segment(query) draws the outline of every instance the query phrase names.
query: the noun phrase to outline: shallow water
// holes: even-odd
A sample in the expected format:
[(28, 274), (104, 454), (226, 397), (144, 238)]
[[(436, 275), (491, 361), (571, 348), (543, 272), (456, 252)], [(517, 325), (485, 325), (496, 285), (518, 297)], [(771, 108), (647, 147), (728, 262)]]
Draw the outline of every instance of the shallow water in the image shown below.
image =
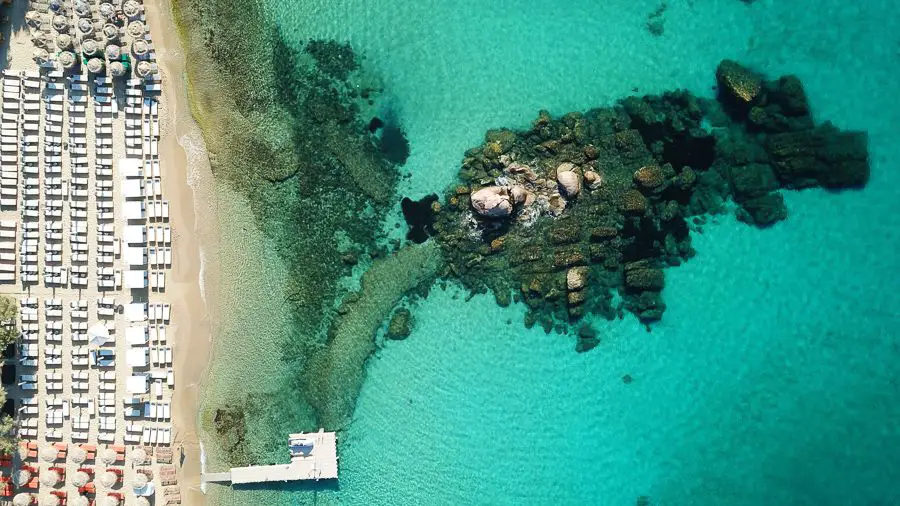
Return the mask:
[[(342, 435), (340, 488), (293, 487), (225, 492), (220, 503), (294, 504), (306, 500), (333, 500), (349, 504), (634, 504), (640, 495), (665, 505), (849, 504), (898, 504), (900, 468), (893, 457), (900, 448), (898, 375), (900, 300), (892, 277), (898, 270), (900, 180), (895, 167), (900, 109), (893, 101), (900, 47), (894, 2), (817, 2), (815, 10), (796, 2), (671, 1), (663, 14), (664, 35), (653, 38), (644, 25), (657, 2), (449, 2), (396, 2), (376, 7), (361, 1), (266, 1), (266, 6), (294, 44), (315, 36), (350, 41), (367, 71), (384, 82), (385, 94), (377, 105), (398, 115), (412, 149), (399, 194), (414, 197), (443, 190), (455, 177), (464, 150), (479, 143), (488, 127), (523, 127), (543, 108), (557, 114), (604, 105), (633, 92), (650, 93), (680, 87), (711, 97), (714, 69), (722, 57), (740, 60), (771, 76), (794, 72), (803, 80), (817, 120), (869, 131), (873, 178), (865, 190), (836, 194), (823, 191), (785, 192), (790, 218), (763, 232), (724, 216), (693, 238), (697, 257), (667, 273), (666, 316), (649, 334), (634, 319), (598, 324), (603, 343), (588, 354), (574, 354), (574, 339), (522, 328), (523, 307), (498, 308), (490, 297), (467, 298), (455, 288), (436, 289), (415, 307), (416, 327), (407, 341), (387, 343), (370, 362), (351, 427)], [(255, 440), (273, 458), (284, 458), (277, 443), (290, 423), (291, 375), (278, 360), (279, 330), (259, 333), (255, 357), (279, 372), (262, 381), (281, 405), (252, 421)], [(236, 388), (252, 374), (238, 366), (220, 366), (215, 375)], [(402, 237), (399, 198), (386, 227)], [(278, 308), (253, 302), (269, 323), (278, 321)], [(296, 409), (297, 424), (306, 423), (307, 411)]]

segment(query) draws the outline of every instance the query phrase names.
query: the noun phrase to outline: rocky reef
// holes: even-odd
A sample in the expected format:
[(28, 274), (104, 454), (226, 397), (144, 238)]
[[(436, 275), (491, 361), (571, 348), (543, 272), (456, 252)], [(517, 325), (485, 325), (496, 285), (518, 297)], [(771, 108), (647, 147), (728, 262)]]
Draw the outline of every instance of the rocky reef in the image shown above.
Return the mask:
[[(547, 331), (565, 329), (590, 313), (611, 319), (629, 311), (648, 324), (662, 318), (666, 307), (663, 297), (665, 269), (692, 258), (691, 231), (709, 215), (734, 209), (741, 220), (758, 227), (768, 227), (788, 216), (780, 190), (819, 187), (834, 189), (864, 187), (869, 175), (866, 133), (841, 131), (829, 123), (815, 125), (801, 81), (793, 75), (770, 80), (736, 62), (725, 59), (717, 68), (718, 99), (703, 99), (683, 90), (623, 99), (612, 106), (555, 117), (542, 110), (528, 130), (488, 130), (483, 144), (465, 152), (457, 185), (450, 189), (440, 205), (432, 205), (434, 234), (444, 253), (443, 276), (457, 279), (474, 292), (491, 291), (500, 305), (523, 301), (528, 307), (525, 326), (540, 325)], [(579, 344), (581, 350), (595, 343), (590, 335)]]

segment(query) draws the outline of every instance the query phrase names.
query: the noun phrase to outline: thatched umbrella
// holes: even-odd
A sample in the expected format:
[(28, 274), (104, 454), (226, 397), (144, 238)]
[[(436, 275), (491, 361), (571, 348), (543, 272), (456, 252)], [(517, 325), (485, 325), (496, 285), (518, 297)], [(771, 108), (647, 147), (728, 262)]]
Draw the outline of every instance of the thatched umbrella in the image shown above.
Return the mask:
[(114, 17), (116, 13), (115, 7), (111, 4), (105, 2), (100, 4), (99, 11), (101, 16), (108, 19)]
[(112, 40), (117, 39), (120, 35), (120, 31), (115, 25), (111, 24), (106, 24), (103, 28), (102, 33), (108, 40)]
[(140, 4), (134, 0), (128, 0), (124, 3), (123, 10), (124, 14), (129, 18), (133, 18), (137, 17), (140, 13), (141, 9)]
[(110, 448), (106, 448), (101, 451), (99, 455), (101, 461), (106, 464), (110, 465), (115, 463), (117, 458), (117, 453), (114, 449)]
[(103, 62), (98, 58), (92, 58), (87, 62), (87, 67), (88, 71), (92, 73), (97, 74), (101, 73), (103, 69)]
[(101, 486), (105, 488), (112, 488), (118, 481), (118, 475), (111, 471), (107, 471), (100, 475), (98, 482)]
[(57, 46), (61, 50), (67, 50), (72, 48), (73, 44), (72, 37), (67, 34), (61, 34), (56, 37), (55, 42)]
[(117, 61), (113, 61), (109, 67), (111, 75), (115, 77), (120, 77), (125, 75), (126, 71), (125, 67), (121, 62)]
[(99, 506), (119, 506), (120, 500), (114, 496), (108, 495), (104, 497), (99, 501)]
[(77, 471), (72, 478), (72, 485), (78, 488), (85, 486), (90, 480), (90, 475), (83, 471)]
[(75, 13), (80, 17), (86, 18), (91, 16), (91, 10), (90, 5), (87, 1), (83, 0), (76, 0), (74, 8)]
[(130, 35), (135, 39), (143, 37), (146, 31), (144, 23), (140, 21), (132, 21), (128, 26), (127, 30)]
[(13, 499), (13, 506), (30, 506), (33, 502), (33, 495), (29, 493), (18, 493)]
[(40, 506), (59, 506), (61, 501), (60, 502), (60, 498), (55, 495), (49, 495), (40, 501)]
[(82, 18), (78, 20), (77, 24), (79, 31), (83, 33), (85, 36), (93, 33), (94, 29), (93, 24), (90, 19), (86, 18)]
[(44, 446), (40, 451), (39, 455), (40, 459), (46, 462), (54, 462), (57, 458), (58, 453), (57, 449), (51, 446)]
[(61, 478), (59, 473), (54, 470), (48, 470), (40, 474), (40, 483), (45, 486), (50, 487), (55, 487), (59, 482)]
[(38, 64), (42, 64), (49, 60), (49, 54), (46, 50), (42, 49), (36, 49), (33, 53), (33, 58)]
[(134, 504), (137, 506), (150, 506), (150, 502), (147, 498), (142, 496), (138, 496), (135, 501)]
[(90, 502), (87, 497), (79, 494), (72, 497), (67, 500), (67, 506), (90, 506)]
[(64, 69), (71, 69), (75, 67), (77, 60), (73, 52), (68, 51), (64, 51), (58, 54), (57, 59)]
[(108, 60), (117, 60), (121, 55), (121, 47), (115, 44), (111, 44), (106, 46), (105, 55)]
[(145, 78), (152, 74), (156, 72), (157, 66), (156, 65), (146, 61), (142, 61), (137, 64), (136, 68), (136, 72), (139, 77)]
[(144, 489), (149, 481), (147, 475), (141, 472), (137, 472), (132, 482), (132, 488), (136, 490)]
[(142, 448), (138, 447), (131, 452), (129, 456), (130, 460), (135, 463), (138, 464), (142, 463), (146, 461), (148, 456), (146, 451)]
[[(69, 458), (75, 463), (79, 464), (83, 463), (86, 459), (87, 453), (84, 449), (79, 446), (75, 446), (69, 450)], [(60, 55), (61, 60), (62, 55)]]
[(92, 56), (96, 54), (99, 49), (98, 45), (96, 41), (91, 39), (85, 39), (81, 45), (82, 51), (85, 56)]
[(143, 39), (139, 39), (132, 43), (132, 49), (135, 55), (139, 55), (139, 56), (147, 54), (149, 51), (149, 46), (147, 42)]
[(16, 485), (20, 487), (24, 486), (30, 482), (32, 478), (32, 474), (29, 470), (25, 469), (20, 469), (15, 471), (14, 476), (14, 481)]
[(53, 26), (56, 31), (60, 32), (64, 32), (68, 31), (69, 27), (69, 22), (67, 17), (62, 15), (56, 15), (53, 19)]

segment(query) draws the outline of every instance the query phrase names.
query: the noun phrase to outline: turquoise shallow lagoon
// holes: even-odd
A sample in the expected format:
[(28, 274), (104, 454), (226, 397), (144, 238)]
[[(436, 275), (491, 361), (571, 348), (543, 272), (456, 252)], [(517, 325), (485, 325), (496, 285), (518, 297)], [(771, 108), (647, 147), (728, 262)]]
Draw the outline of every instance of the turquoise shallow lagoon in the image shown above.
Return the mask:
[[(795, 2), (720, 0), (670, 1), (662, 15), (664, 35), (652, 37), (644, 25), (659, 3), (629, 1), (513, 2), (440, 1), (394, 2), (266, 0), (267, 7), (296, 44), (316, 36), (351, 42), (369, 73), (380, 76), (386, 92), (381, 104), (398, 114), (412, 149), (400, 193), (414, 197), (443, 190), (455, 177), (464, 150), (479, 143), (488, 127), (524, 127), (542, 107), (557, 115), (607, 104), (632, 92), (649, 93), (680, 87), (711, 97), (714, 69), (722, 58), (734, 58), (772, 76), (793, 72), (803, 80), (817, 120), (869, 131), (873, 178), (865, 190), (835, 194), (819, 190), (784, 193), (791, 217), (762, 232), (724, 216), (695, 237), (696, 258), (667, 272), (665, 319), (648, 334), (634, 319), (597, 323), (603, 343), (587, 354), (574, 353), (574, 338), (523, 329), (523, 307), (498, 308), (492, 298), (436, 288), (414, 308), (416, 327), (407, 341), (386, 343), (371, 360), (350, 429), (343, 435), (340, 488), (318, 491), (318, 497), (346, 504), (634, 504), (641, 495), (660, 505), (890, 505), (900, 503), (900, 422), (900, 295), (895, 277), (900, 270), (900, 174), (897, 170), (900, 108), (895, 102), (900, 51), (900, 22), (894, 2)], [(230, 496), (236, 501), (291, 505), (313, 498), (310, 490), (253, 490)]]

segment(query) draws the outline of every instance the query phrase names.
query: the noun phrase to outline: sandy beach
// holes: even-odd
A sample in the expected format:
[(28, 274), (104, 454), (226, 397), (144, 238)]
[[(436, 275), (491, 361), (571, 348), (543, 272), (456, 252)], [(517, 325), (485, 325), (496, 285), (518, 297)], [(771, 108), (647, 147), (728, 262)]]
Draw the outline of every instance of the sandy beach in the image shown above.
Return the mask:
[[(179, 468), (182, 491), (186, 505), (202, 504), (204, 499), (200, 489), (200, 444), (198, 428), (199, 385), (207, 368), (211, 351), (212, 320), (210, 316), (210, 300), (204, 300), (201, 290), (201, 274), (208, 284), (216, 270), (210, 268), (216, 256), (217, 231), (212, 206), (204, 204), (214, 202), (211, 170), (204, 149), (200, 130), (191, 117), (184, 77), (185, 60), (172, 16), (170, 3), (166, 0), (149, 0), (147, 4), (147, 17), (157, 48), (157, 55), (163, 80), (160, 155), (169, 171), (165, 189), (175, 209), (171, 218), (177, 247), (172, 287), (172, 303), (180, 316), (174, 331), (179, 346), (175, 349), (175, 373), (179, 379), (173, 397), (176, 454), (179, 447), (183, 453), (182, 464)], [(206, 262), (201, 273), (201, 249)]]

